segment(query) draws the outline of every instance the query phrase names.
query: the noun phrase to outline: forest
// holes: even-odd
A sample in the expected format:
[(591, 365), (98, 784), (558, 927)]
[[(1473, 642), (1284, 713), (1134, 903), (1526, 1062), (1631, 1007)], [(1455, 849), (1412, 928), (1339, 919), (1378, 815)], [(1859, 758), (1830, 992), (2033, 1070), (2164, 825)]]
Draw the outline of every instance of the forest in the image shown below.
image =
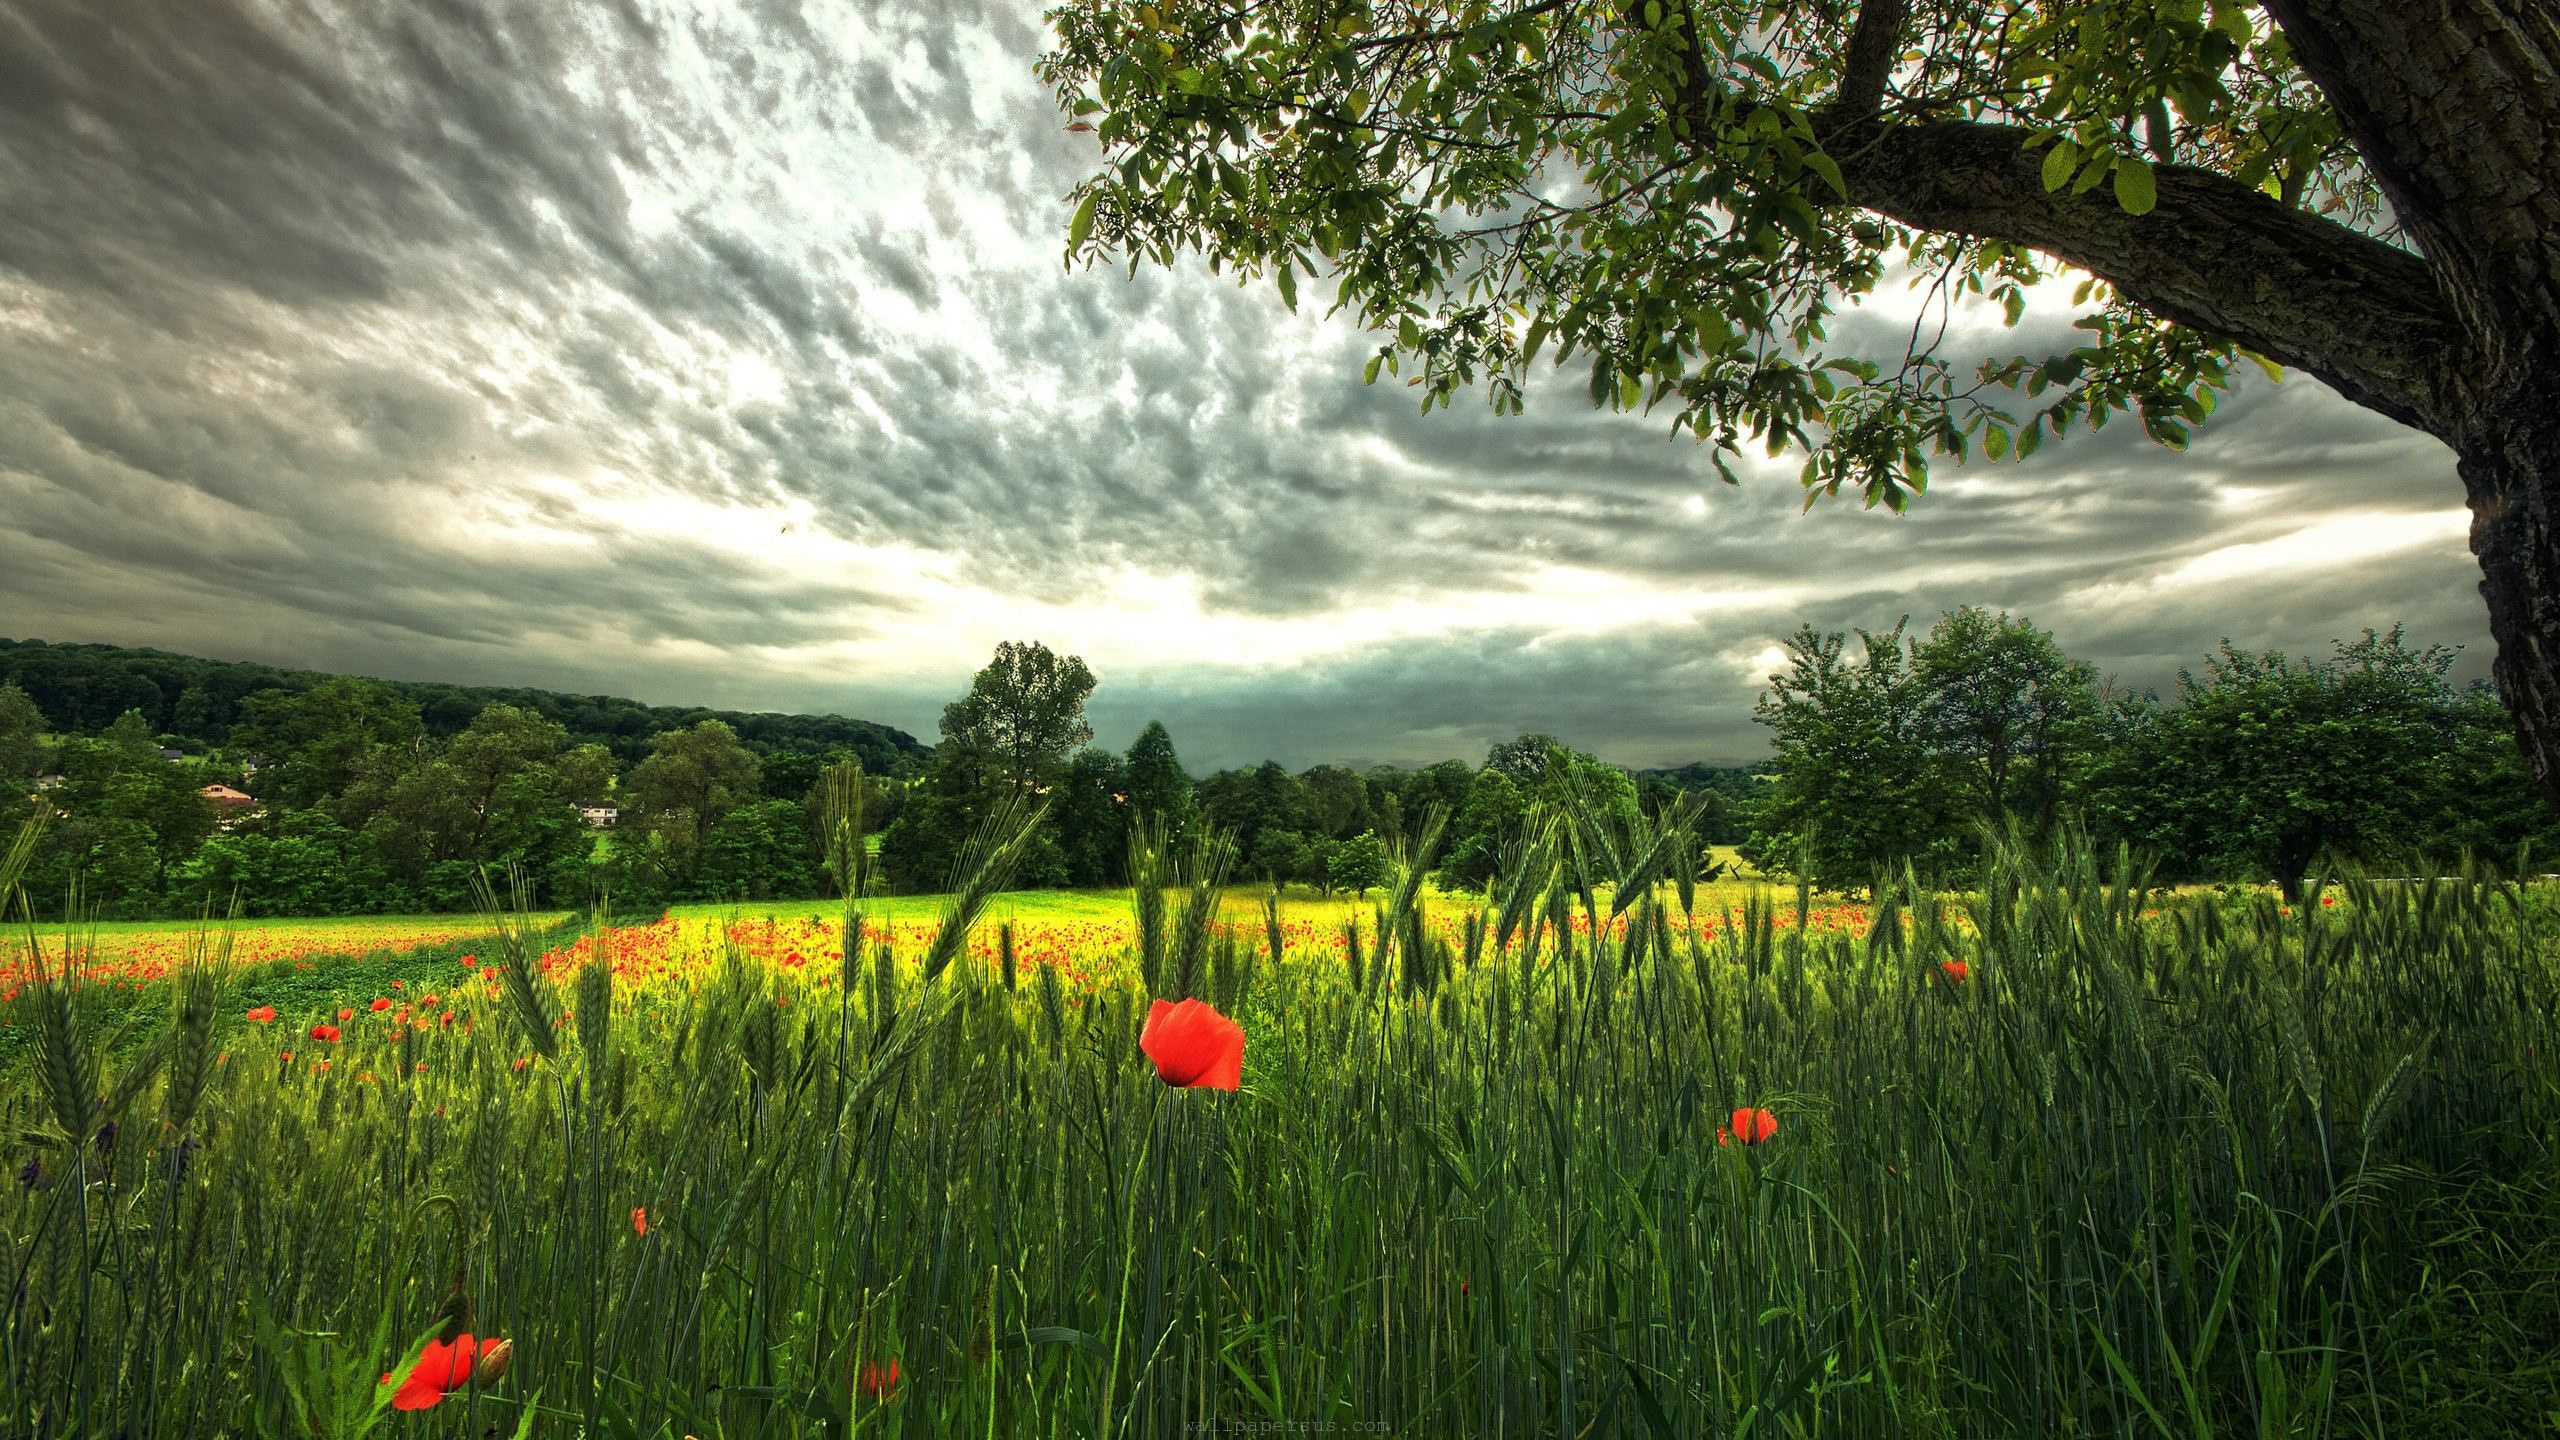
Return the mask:
[(2519, 868), (2556, 838), (2492, 694), (2449, 682), (2454, 652), (2371, 631), (2321, 659), (2216, 651), (2166, 695), (2125, 693), (2029, 620), (1965, 607), (1917, 631), (1798, 632), (1754, 706), (1772, 753), (1754, 764), (1627, 770), (1542, 733), (1422, 766), (1257, 763), (1195, 777), (1160, 722), (1120, 750), (1097, 746), (1083, 710), (1099, 682), (1080, 658), (1008, 642), (943, 714), (936, 746), (867, 720), (646, 706), (624, 699), (329, 676), (105, 646), (0, 645), (0, 823), (41, 807), (49, 820), (25, 886), (42, 910), (132, 920), (230, 910), (249, 915), (399, 914), (469, 909), (481, 873), (522, 873), (545, 905), (640, 910), (681, 902), (802, 900), (829, 893), (819, 828), (826, 771), (847, 761), (861, 768), (865, 833), (883, 883), (905, 894), (944, 890), (975, 832), (1009, 796), (1037, 796), (1047, 811), (1016, 872), (1023, 889), (1125, 886), (1132, 815), (1159, 816), (1173, 840), (1204, 824), (1224, 835), (1228, 878), (1368, 894), (1426, 814), (1445, 821), (1435, 879), (1448, 890), (1481, 889), (1533, 806), (1585, 805), (1619, 824), (1695, 793), (1697, 838), (1769, 873), (1852, 894), (1907, 870), (1933, 883), (1961, 882), (2001, 834), (2040, 844), (2066, 829), (2134, 847), (2174, 880), (2275, 883), (2289, 896), (2323, 863), (2392, 874), (2448, 870), (2468, 855)]

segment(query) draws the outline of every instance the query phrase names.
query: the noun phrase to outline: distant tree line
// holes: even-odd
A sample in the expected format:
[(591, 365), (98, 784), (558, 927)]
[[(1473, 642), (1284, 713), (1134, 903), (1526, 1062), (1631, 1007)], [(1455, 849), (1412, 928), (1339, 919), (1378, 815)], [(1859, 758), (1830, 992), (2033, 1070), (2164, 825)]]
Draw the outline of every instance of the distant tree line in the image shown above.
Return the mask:
[[(270, 692), (301, 693), (336, 677), (324, 673), (175, 655), (151, 649), (0, 639), (0, 684), (13, 683), (31, 699), (54, 731), (69, 734), (98, 734), (131, 710), (153, 734), (190, 751), (234, 748), (232, 730), (248, 718), (251, 701)], [(883, 724), (844, 717), (653, 706), (620, 697), (579, 695), (536, 689), (372, 680), (369, 684), (414, 706), (422, 735), (437, 741), (462, 733), (490, 704), (509, 705), (561, 726), (573, 744), (597, 744), (624, 766), (642, 761), (660, 735), (717, 719), (758, 757), (844, 753), (858, 759), (870, 774), (900, 778), (920, 771), (929, 751), (913, 736)]]
[[(1763, 764), (1629, 772), (1540, 733), (1493, 745), (1480, 763), (1290, 769), (1272, 760), (1193, 778), (1160, 722), (1120, 752), (1096, 746), (1084, 709), (1098, 682), (1081, 658), (1008, 642), (942, 715), (939, 745), (841, 717), (738, 716), (526, 691), (404, 685), (97, 647), (0, 644), (0, 824), (41, 808), (50, 819), (28, 885), (41, 904), (119, 918), (241, 906), (250, 915), (461, 909), (486, 868), (513, 869), (551, 906), (814, 898), (828, 885), (819, 830), (830, 771), (862, 774), (864, 823), (882, 882), (905, 892), (943, 889), (985, 818), (1016, 796), (1047, 807), (1017, 880), (1026, 887), (1125, 885), (1133, 826), (1150, 819), (1177, 848), (1210, 829), (1231, 841), (1233, 878), (1364, 893), (1386, 882), (1427, 814), (1446, 817), (1433, 864), (1444, 886), (1480, 888), (1531, 815), (1572, 803), (1622, 823), (1695, 795), (1698, 839), (1833, 889), (1910, 869), (1960, 883), (1995, 833), (2039, 839), (2066, 825), (2137, 846), (2172, 879), (2275, 879), (2289, 894), (2327, 860), (2399, 872), (2560, 843), (2492, 694), (2448, 682), (2453, 652), (2370, 631), (2321, 661), (2223, 648), (2164, 696), (2121, 692), (2029, 620), (1968, 608), (1947, 613), (1927, 633), (1798, 631), (1755, 711), (1775, 742)], [(100, 705), (134, 701), (95, 725)]]
[(2560, 832), (2534, 788), (2506, 718), (2486, 683), (2459, 689), (2449, 682), (2453, 650), (2412, 646), (2399, 628), (2338, 643), (2324, 661), (2222, 647), (2165, 696), (2120, 692), (2029, 620), (1969, 607), (1946, 613), (1927, 634), (1858, 631), (1855, 654), (1845, 633), (1799, 630), (1756, 710), (1776, 749), (1742, 853), (1763, 868), (1801, 872), (1822, 885), (1851, 889), (1908, 866), (1927, 878), (1956, 879), (1976, 861), (1988, 836), (2010, 831), (2032, 841), (2073, 823), (2101, 841), (2129, 841), (2173, 880), (2274, 880), (2292, 897), (2315, 866), (2336, 861), (2388, 872), (2431, 871), (2470, 855), (2509, 865), (2526, 845), (2549, 857)]
[(1295, 772), (1273, 760), (1194, 778), (1184, 769), (1166, 727), (1151, 721), (1124, 753), (1095, 747), (1082, 711), (1097, 682), (1080, 657), (1059, 657), (1042, 645), (1007, 643), (942, 718), (941, 740), (880, 845), (884, 874), (898, 888), (925, 891), (945, 886), (974, 830), (1004, 797), (1023, 791), (1047, 800), (1048, 817), (1017, 878), (1026, 886), (1110, 887), (1127, 883), (1130, 828), (1141, 816), (1157, 819), (1178, 850), (1204, 825), (1232, 840), (1234, 878), (1362, 892), (1381, 884), (1420, 816), (1437, 807), (1450, 817), (1436, 861), (1444, 884), (1479, 886), (1493, 873), (1498, 849), (1541, 799), (1559, 804), (1576, 789), (1604, 810), (1629, 815), (1689, 790), (1707, 791), (1699, 832), (1711, 844), (1745, 838), (1741, 806), (1756, 784), (1749, 770), (1700, 766), (1631, 774), (1538, 733), (1493, 746), (1480, 766), (1453, 759), (1418, 768), (1318, 765)]
[[(543, 905), (582, 906), (601, 894), (633, 906), (696, 899), (778, 899), (818, 893), (818, 796), (828, 767), (890, 755), (886, 773), (873, 771), (874, 817), (893, 818), (902, 792), (896, 780), (924, 751), (902, 732), (836, 717), (740, 717), (757, 742), (729, 720), (710, 715), (650, 732), (629, 764), (630, 735), (597, 740), (536, 707), (488, 700), (448, 729), (428, 723), (428, 704), (477, 693), (339, 677), (305, 677), (222, 700), (214, 730), (163, 730), (136, 704), (89, 733), (66, 724), (17, 679), (0, 681), (0, 822), (12, 829), (32, 809), (48, 817), (26, 890), (45, 909), (122, 918), (241, 908), (250, 915), (402, 912), (467, 908), (484, 868), (522, 873)], [(95, 655), (37, 668), (57, 703), (86, 669), (85, 705), (101, 694), (136, 698), (158, 660), (123, 669)], [(695, 713), (529, 692), (573, 716), (671, 717)], [(23, 660), (30, 646), (0, 652)]]

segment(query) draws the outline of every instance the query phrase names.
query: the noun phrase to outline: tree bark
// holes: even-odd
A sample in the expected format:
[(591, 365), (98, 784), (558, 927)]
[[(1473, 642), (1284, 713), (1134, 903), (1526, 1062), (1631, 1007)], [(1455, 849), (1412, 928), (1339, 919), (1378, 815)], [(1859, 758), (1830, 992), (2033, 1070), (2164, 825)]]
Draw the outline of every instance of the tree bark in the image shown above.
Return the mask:
[(2560, 13), (2545, 0), (2440, 0), (2424, 6), (2385, 0), (2266, 0), (2306, 72), (2318, 83), (2430, 269), (2462, 336), (2442, 357), (2448, 400), (2431, 430), (2454, 447), (2473, 518), (2470, 538), (2498, 650), (2492, 671), (2540, 790), (2560, 806), (2560, 191)]

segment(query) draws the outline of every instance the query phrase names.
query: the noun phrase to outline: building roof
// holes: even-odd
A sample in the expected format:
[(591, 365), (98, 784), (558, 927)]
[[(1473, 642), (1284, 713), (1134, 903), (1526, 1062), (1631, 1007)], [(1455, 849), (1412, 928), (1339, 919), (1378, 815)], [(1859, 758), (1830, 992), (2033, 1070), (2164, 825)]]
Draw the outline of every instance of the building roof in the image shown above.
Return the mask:
[(198, 793), (205, 798), (224, 805), (256, 804), (253, 796), (224, 784), (215, 783), (201, 787)]

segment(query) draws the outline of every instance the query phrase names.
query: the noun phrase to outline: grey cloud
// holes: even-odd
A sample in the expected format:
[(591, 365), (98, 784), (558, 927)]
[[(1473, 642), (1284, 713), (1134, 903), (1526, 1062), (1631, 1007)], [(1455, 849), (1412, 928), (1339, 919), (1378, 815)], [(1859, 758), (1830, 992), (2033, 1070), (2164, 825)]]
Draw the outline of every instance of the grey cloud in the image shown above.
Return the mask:
[[(1807, 620), (1830, 629), (1977, 602), (2032, 614), (2102, 666), (2159, 685), (2221, 638), (2302, 650), (2393, 620), (2486, 654), (2469, 561), (2441, 546), (2331, 569), (2146, 590), (2133, 614), (2085, 598), (2326, 514), (2439, 512), (2458, 499), (2443, 450), (2300, 381), (2244, 384), (2184, 459), (2147, 444), (2129, 423), (2066, 438), (2024, 465), (1942, 472), (1940, 491), (1903, 518), (1801, 502), (1787, 465), (1730, 490), (1662, 418), (1591, 412), (1574, 375), (1541, 375), (1524, 418), (1494, 418), (1476, 395), (1424, 417), (1403, 385), (1359, 383), (1371, 337), (1298, 317), (1190, 261), (1172, 271), (1060, 270), (1065, 195), (1094, 155), (1024, 74), (1043, 40), (1038, 4), (766, 4), (674, 17), (647, 7), (466, 0), (318, 11), (252, 0), (91, 7), (68, 0), (0, 0), (0, 633), (111, 640), (383, 673), (617, 690), (650, 699), (843, 708), (923, 732), (982, 656), (951, 654), (944, 682), (802, 675), (764, 654), (943, 632), (896, 575), (793, 577), (561, 496), (611, 474), (717, 503), (808, 505), (815, 525), (853, 541), (958, 553), (963, 578), (1022, 601), (1072, 606), (1123, 568), (1194, 575), (1213, 610), (1331, 626), (1375, 602), (1520, 588), (1538, 565), (1576, 566), (1649, 587), (1802, 591), (1799, 606), (1724, 610), (1595, 642), (1533, 630), (1354, 643), (1326, 661), (1248, 671), (1173, 651), (1104, 675), (1098, 724), (1165, 716), (1191, 761), (1439, 758), (1540, 728), (1637, 762), (1751, 753), (1750, 682), (1736, 664)], [(458, 550), (446, 532), (512, 508), (567, 541)], [(1993, 347), (2030, 351), (2064, 333), (2042, 315)], [(1899, 344), (1881, 314), (1855, 312), (1837, 332)]]

